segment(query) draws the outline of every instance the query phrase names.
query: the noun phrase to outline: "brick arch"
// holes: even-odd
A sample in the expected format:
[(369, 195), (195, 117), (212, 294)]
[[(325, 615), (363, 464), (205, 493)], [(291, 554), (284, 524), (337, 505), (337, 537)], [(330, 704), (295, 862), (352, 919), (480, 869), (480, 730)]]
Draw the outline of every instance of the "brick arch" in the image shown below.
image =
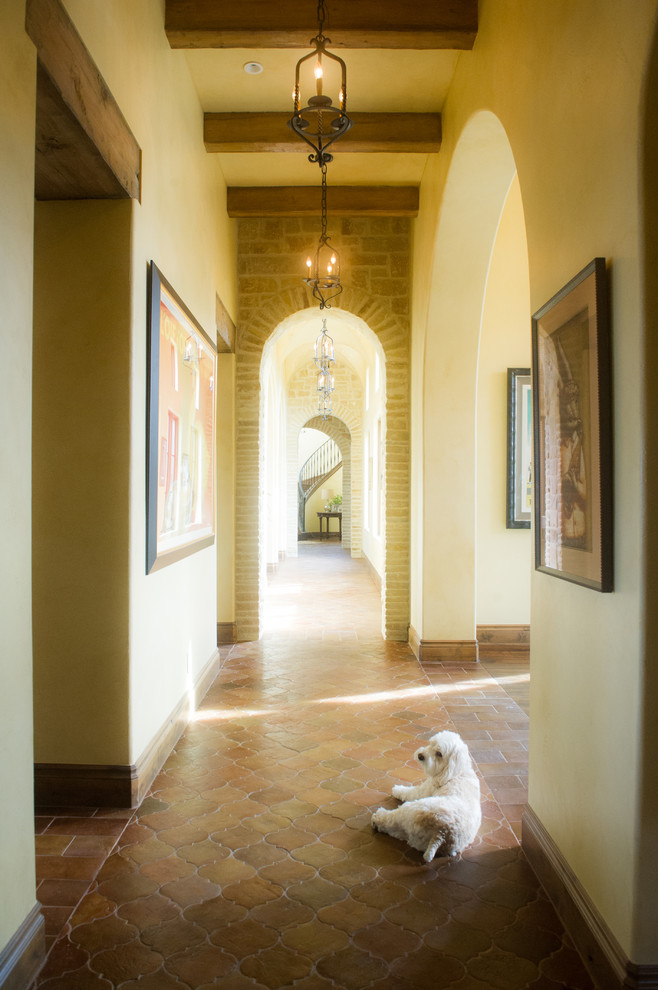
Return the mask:
[[(239, 227), (239, 314), (236, 351), (236, 619), (239, 639), (257, 639), (261, 632), (261, 606), (265, 572), (260, 559), (264, 529), (260, 508), (264, 454), (260, 444), (262, 417), (260, 370), (264, 346), (288, 318), (303, 310), (317, 310), (307, 289), (300, 284), (295, 253), (304, 248), (304, 222), (293, 219), (242, 221)], [(375, 334), (383, 350), (386, 381), (385, 482), (385, 505), (384, 572), (382, 576), (383, 632), (387, 639), (407, 641), (409, 610), (410, 455), (408, 281), (409, 224), (399, 218), (344, 219), (340, 234), (331, 237), (349, 266), (355, 286), (347, 286), (333, 307), (357, 317)], [(338, 418), (343, 418), (338, 396), (334, 408)], [(371, 292), (358, 286), (367, 284)], [(316, 411), (308, 410), (307, 419)]]
[[(297, 554), (297, 509), (298, 469), (297, 454), (299, 433), (302, 428), (309, 427), (320, 430), (337, 443), (343, 464), (343, 492), (342, 545), (351, 551), (351, 556), (358, 557), (362, 556), (363, 454), (363, 440), (361, 424), (351, 404), (342, 399), (337, 400), (333, 415), (325, 421), (317, 413), (317, 403), (307, 399), (300, 403), (292, 403), (289, 389), (289, 412), (287, 432), (288, 448), (288, 476), (287, 553), (293, 556)], [(295, 376), (298, 384), (304, 384), (304, 379), (314, 377), (314, 371), (309, 374)], [(359, 386), (357, 398), (361, 398)]]

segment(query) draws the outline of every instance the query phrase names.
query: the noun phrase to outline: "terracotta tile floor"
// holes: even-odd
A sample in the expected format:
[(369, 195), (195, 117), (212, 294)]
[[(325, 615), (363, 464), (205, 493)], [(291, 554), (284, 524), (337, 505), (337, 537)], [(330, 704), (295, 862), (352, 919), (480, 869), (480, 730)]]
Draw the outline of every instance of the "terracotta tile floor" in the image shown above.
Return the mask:
[[(228, 647), (222, 672), (143, 803), (126, 824), (125, 812), (48, 813), (38, 819), (39, 896), (46, 907), (51, 937), (60, 931), (36, 986), (50, 990), (206, 990), (210, 987), (313, 990), (438, 990), (591, 988), (591, 982), (517, 844), (518, 825), (525, 798), (528, 717), (511, 693), (527, 691), (527, 668), (523, 664), (420, 667), (407, 646), (381, 641), (379, 597), (364, 565), (336, 545), (300, 546), (300, 558), (286, 561), (269, 584), (266, 636), (259, 642)], [(392, 808), (391, 785), (419, 777), (411, 759), (420, 740), (445, 727), (458, 730), (469, 743), (483, 781), (483, 822), (479, 838), (460, 858), (424, 863), (420, 854), (388, 836), (371, 832), (370, 815), (381, 803)]]

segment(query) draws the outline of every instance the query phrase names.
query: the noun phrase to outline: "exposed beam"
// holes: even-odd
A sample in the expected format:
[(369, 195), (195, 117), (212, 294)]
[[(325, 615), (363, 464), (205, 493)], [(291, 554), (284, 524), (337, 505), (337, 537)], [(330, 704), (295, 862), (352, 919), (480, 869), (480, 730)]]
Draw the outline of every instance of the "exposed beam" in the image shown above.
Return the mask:
[[(331, 0), (325, 31), (334, 48), (415, 49), (446, 49), (467, 50), (473, 47), (478, 25), (477, 0), (344, 0)], [(279, 0), (275, 3), (251, 0), (166, 0), (165, 30), (172, 48), (305, 48), (318, 27), (312, 5), (300, 5), (299, 0)]]
[[(435, 153), (439, 151), (441, 140), (441, 114), (386, 113), (356, 113), (352, 115), (354, 126), (335, 144), (341, 153), (357, 152), (400, 153)], [(230, 153), (255, 152), (288, 152), (309, 153), (309, 146), (286, 125), (291, 114), (278, 112), (246, 113), (205, 113), (204, 118), (204, 139), (207, 152)]]
[(35, 150), (35, 196), (38, 200), (112, 199), (128, 198), (128, 194), (62, 99), (61, 95), (37, 59), (36, 145)]
[[(97, 196), (120, 195), (139, 198), (140, 192), (141, 151), (118, 106), (64, 8), (60, 0), (28, 0), (26, 8), (26, 30), (36, 47), (39, 62), (41, 79), (37, 94), (38, 101), (44, 96), (43, 106), (38, 107), (39, 132), (37, 136), (42, 163), (46, 162), (53, 177), (59, 172), (62, 187), (69, 186), (69, 193), (54, 198), (77, 198), (81, 195), (89, 195), (88, 183), (93, 181), (93, 160), (99, 164)], [(75, 134), (80, 135), (80, 154), (85, 163), (84, 187), (75, 192), (76, 176)], [(123, 192), (107, 193), (109, 171), (117, 181), (108, 184)]]
[[(306, 186), (289, 186), (285, 187), (229, 187), (227, 191), (227, 207), (229, 216), (237, 218), (303, 216), (320, 215), (320, 187)], [(330, 215), (357, 216), (399, 216), (414, 217), (418, 215), (419, 193), (417, 186), (346, 186), (340, 187), (328, 186), (327, 191), (327, 210)]]

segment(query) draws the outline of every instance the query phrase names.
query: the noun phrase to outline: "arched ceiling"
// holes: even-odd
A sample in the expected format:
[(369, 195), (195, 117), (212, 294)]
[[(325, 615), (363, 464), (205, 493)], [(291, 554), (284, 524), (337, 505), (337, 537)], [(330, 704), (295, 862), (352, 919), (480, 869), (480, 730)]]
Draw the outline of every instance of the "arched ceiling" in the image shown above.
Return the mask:
[(304, 366), (313, 364), (315, 340), (322, 330), (322, 319), (327, 319), (327, 332), (334, 340), (336, 364), (347, 363), (364, 383), (366, 368), (374, 363), (375, 352), (383, 362), (382, 349), (375, 335), (361, 319), (348, 312), (336, 309), (322, 313), (317, 309), (310, 309), (296, 313), (281, 324), (266, 346), (266, 352), (275, 366), (281, 369), (286, 383)]

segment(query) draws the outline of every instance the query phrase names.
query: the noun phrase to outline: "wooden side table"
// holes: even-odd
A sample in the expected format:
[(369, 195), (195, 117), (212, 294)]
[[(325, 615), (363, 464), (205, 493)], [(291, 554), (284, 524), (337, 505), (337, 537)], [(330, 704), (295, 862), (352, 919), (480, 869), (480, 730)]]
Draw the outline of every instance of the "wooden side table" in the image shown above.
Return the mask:
[[(338, 530), (339, 539), (342, 543), (342, 512), (317, 512), (320, 524), (320, 539), (327, 538), (330, 536), (329, 524), (329, 520), (333, 518), (337, 518), (339, 522), (339, 532)], [(323, 534), (323, 519), (326, 519), (327, 523), (325, 536)]]

